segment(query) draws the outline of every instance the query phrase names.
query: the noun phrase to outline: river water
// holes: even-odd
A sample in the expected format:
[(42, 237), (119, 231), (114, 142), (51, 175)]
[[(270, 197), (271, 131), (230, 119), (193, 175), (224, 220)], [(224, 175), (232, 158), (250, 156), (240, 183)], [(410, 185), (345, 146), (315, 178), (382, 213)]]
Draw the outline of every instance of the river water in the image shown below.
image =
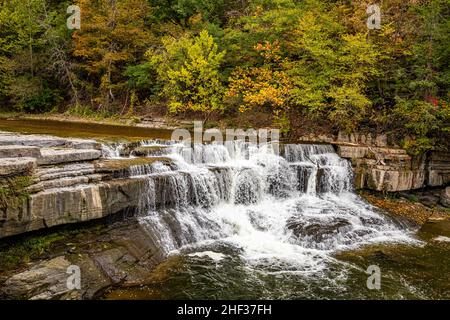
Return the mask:
[[(149, 168), (135, 168), (136, 177), (145, 174), (147, 182), (146, 192), (142, 194), (138, 220), (153, 238), (156, 245), (163, 247), (168, 257), (150, 276), (143, 286), (115, 288), (105, 294), (104, 299), (406, 299), (450, 299), (450, 230), (436, 232), (432, 225), (419, 230), (401, 219), (392, 217), (362, 200), (352, 189), (352, 170), (348, 162), (338, 157), (331, 145), (286, 145), (279, 157), (269, 145), (257, 147), (240, 142), (235, 142), (225, 145), (198, 145), (193, 149), (180, 144), (163, 143), (161, 155), (172, 158), (174, 166), (154, 164)], [(146, 129), (48, 121), (14, 121), (0, 120), (0, 130), (94, 138), (111, 141), (161, 139), (169, 139), (170, 131)], [(369, 266), (377, 266), (381, 272), (381, 290), (370, 290), (367, 285)], [(104, 144), (105, 157), (120, 158), (121, 143)], [(157, 142), (146, 141), (141, 146), (159, 146)]]
[[(389, 216), (362, 200), (352, 189), (352, 172), (350, 164), (335, 153), (332, 145), (286, 145), (279, 157), (269, 145), (256, 147), (242, 142), (234, 142), (224, 145), (197, 145), (193, 148), (182, 145), (169, 145), (164, 155), (173, 159), (176, 168), (158, 165), (149, 171), (147, 193), (143, 195), (139, 217), (140, 222), (154, 238), (156, 245), (163, 248), (169, 258), (157, 268), (144, 286), (113, 290), (104, 297), (111, 299), (137, 298), (144, 299), (348, 299), (378, 298), (387, 299), (418, 298), (449, 298), (450, 290), (448, 279), (450, 238), (433, 236), (420, 232), (404, 221)], [(381, 290), (370, 290), (367, 285), (369, 266), (377, 266), (381, 272)], [(143, 146), (156, 146), (151, 141)]]

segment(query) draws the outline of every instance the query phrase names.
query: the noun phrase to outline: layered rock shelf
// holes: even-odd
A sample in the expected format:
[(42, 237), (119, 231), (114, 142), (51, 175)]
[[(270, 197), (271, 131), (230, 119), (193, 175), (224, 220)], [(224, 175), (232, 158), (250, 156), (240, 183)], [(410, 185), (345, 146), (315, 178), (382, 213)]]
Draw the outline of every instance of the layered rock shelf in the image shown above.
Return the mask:
[[(0, 201), (0, 238), (59, 225), (77, 223), (100, 218), (126, 210), (137, 210), (141, 204), (143, 190), (148, 190), (146, 175), (153, 172), (152, 164), (158, 162), (170, 169), (172, 164), (170, 159), (164, 156), (166, 147), (162, 146), (143, 147), (136, 143), (127, 144), (121, 152), (133, 156), (125, 159), (103, 159), (102, 154), (102, 145), (94, 140), (63, 138), (41, 135), (28, 135), (0, 132)], [(433, 152), (417, 157), (412, 157), (404, 150), (396, 146), (389, 145), (386, 137), (362, 137), (340, 135), (336, 138), (314, 138), (314, 141), (327, 141), (335, 146), (339, 155), (351, 161), (355, 174), (354, 180), (356, 188), (390, 192), (406, 191), (426, 187), (447, 186), (450, 181), (450, 153), (441, 153)], [(154, 181), (158, 191), (155, 197), (155, 205), (170, 205), (172, 197), (163, 190), (168, 183), (172, 183), (171, 176), (161, 173)], [(450, 203), (448, 192), (443, 195), (442, 203)], [(299, 175), (307, 175), (308, 171), (298, 171)], [(298, 177), (302, 181), (306, 181), (305, 177)], [(307, 185), (302, 185), (299, 189), (305, 189)], [(21, 185), (17, 189), (15, 184)]]
[(300, 138), (298, 142), (311, 141), (331, 144), (335, 146), (339, 155), (351, 161), (355, 172), (355, 188), (360, 189), (366, 189), (387, 192), (395, 192), (419, 189), (426, 187), (446, 187), (450, 182), (450, 152), (431, 152), (413, 157), (407, 154), (406, 150), (399, 147), (394, 140), (387, 135), (364, 134), (360, 133), (348, 134), (341, 132), (337, 135), (308, 135)]
[(142, 179), (129, 179), (133, 162), (128, 161), (121, 165), (116, 160), (113, 165), (108, 161), (102, 159), (101, 144), (93, 140), (67, 139), (38, 135), (22, 135), (0, 132), (0, 173), (1, 187), (4, 194), (14, 188), (15, 178), (20, 177), (26, 177), (28, 182), (27, 186), (22, 186), (21, 194), (13, 193), (8, 197), (17, 197), (14, 202), (9, 199), (2, 199), (2, 204), (0, 215), (0, 238), (63, 224), (76, 223), (104, 217), (138, 205)]
[(361, 189), (367, 189), (386, 192), (393, 192), (413, 190), (428, 187), (440, 187), (450, 184), (450, 153), (434, 152), (414, 157), (409, 156), (404, 149), (382, 147), (338, 145), (338, 154), (342, 157), (351, 160), (355, 171), (355, 187)]

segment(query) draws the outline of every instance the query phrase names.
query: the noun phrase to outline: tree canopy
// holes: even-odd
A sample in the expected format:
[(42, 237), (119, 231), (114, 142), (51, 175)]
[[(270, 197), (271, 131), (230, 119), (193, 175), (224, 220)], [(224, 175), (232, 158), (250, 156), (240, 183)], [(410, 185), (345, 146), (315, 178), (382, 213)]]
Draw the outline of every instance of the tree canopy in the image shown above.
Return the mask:
[[(381, 29), (370, 30), (367, 26), (367, 7), (374, 1), (318, 0), (81, 0), (68, 1), (39, 0), (0, 0), (0, 101), (4, 109), (38, 113), (53, 110), (63, 112), (67, 110), (122, 116), (150, 112), (157, 106), (172, 116), (185, 116), (189, 114), (206, 119), (213, 115), (219, 119), (236, 118), (243, 114), (264, 113), (286, 134), (293, 134), (306, 123), (312, 123), (336, 132), (362, 130), (389, 132), (413, 152), (448, 147), (450, 60), (450, 0), (396, 0), (380, 2), (382, 16)], [(71, 3), (81, 7), (81, 30), (68, 30), (66, 26), (66, 9)]]

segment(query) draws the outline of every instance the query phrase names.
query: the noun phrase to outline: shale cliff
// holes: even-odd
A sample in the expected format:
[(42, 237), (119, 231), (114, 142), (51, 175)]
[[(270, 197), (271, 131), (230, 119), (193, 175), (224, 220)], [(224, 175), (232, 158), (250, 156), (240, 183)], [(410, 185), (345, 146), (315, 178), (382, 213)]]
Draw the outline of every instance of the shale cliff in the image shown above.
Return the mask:
[(388, 144), (388, 139), (384, 135), (372, 137), (369, 135), (346, 135), (340, 134), (336, 142), (339, 155), (344, 158), (350, 159), (355, 170), (355, 187), (361, 189), (367, 189), (379, 191), (392, 192), (412, 190), (427, 187), (438, 187), (450, 184), (450, 152), (431, 152), (413, 157), (407, 154), (407, 152), (394, 144)]

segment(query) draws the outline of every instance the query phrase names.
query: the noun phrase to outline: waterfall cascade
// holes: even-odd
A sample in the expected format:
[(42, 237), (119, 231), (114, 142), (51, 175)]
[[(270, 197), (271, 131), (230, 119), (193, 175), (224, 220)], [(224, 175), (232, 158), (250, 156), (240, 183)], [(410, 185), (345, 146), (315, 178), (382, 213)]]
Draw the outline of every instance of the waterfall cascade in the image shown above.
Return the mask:
[[(355, 248), (363, 244), (391, 241), (413, 241), (409, 234), (396, 222), (384, 215), (358, 197), (352, 190), (352, 171), (349, 163), (337, 155), (331, 145), (285, 145), (279, 157), (269, 145), (255, 146), (244, 142), (236, 141), (223, 144), (197, 145), (193, 148), (180, 144), (165, 144), (164, 155), (171, 158), (175, 164), (170, 167), (157, 163), (152, 165), (152, 170), (135, 171), (146, 175), (146, 187), (141, 199), (139, 220), (152, 236), (157, 244), (168, 253), (181, 250), (195, 251), (207, 243), (211, 247), (225, 245), (234, 247), (247, 262), (258, 265), (277, 264), (300, 265), (302, 270), (314, 271), (324, 266), (321, 262), (329, 258), (330, 254), (339, 250)], [(145, 142), (143, 146), (154, 146), (154, 142)]]

